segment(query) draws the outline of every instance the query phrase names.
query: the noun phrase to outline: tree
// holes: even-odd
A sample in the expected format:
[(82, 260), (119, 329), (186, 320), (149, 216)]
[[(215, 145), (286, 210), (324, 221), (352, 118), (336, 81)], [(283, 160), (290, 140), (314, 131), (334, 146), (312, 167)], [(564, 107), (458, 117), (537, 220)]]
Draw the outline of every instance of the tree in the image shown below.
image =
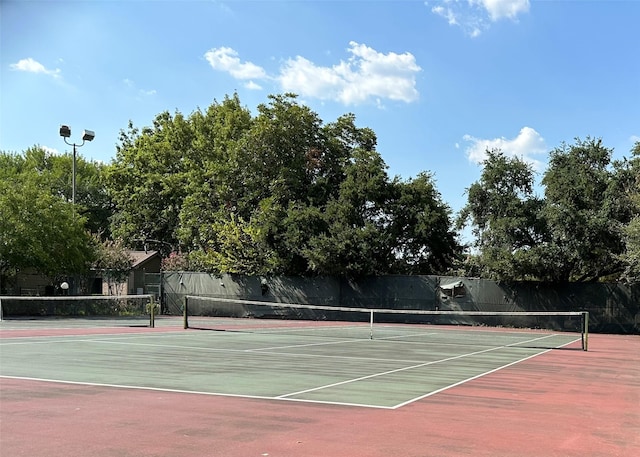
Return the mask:
[(462, 249), (452, 228), (451, 210), (443, 201), (435, 186), (432, 175), (423, 171), (417, 177), (406, 182), (393, 181), (394, 196), (389, 205), (392, 217), (389, 225), (390, 239), (394, 240), (395, 263), (393, 269), (393, 273), (416, 274), (446, 273), (460, 257)]
[(389, 195), (389, 186), (386, 166), (377, 152), (358, 148), (352, 152), (352, 159), (345, 167), (344, 172), (345, 178), (339, 186), (338, 196), (329, 200), (324, 211), (326, 230), (310, 239), (305, 254), (312, 270), (320, 274), (335, 275), (358, 276), (389, 273), (393, 260), (393, 246), (389, 238), (390, 234), (385, 228), (388, 224), (388, 214), (385, 204)]
[(191, 155), (193, 134), (190, 123), (178, 112), (172, 117), (167, 111), (156, 116), (152, 128), (145, 128), (141, 133), (130, 124), (127, 132), (121, 132), (120, 144), (117, 148), (116, 158), (106, 171), (106, 178), (111, 198), (115, 202), (116, 212), (112, 220), (112, 229), (114, 237), (122, 239), (127, 245), (131, 246), (149, 239), (159, 240), (172, 247), (178, 244), (178, 230), (181, 208), (188, 189), (185, 170), (185, 160)]
[[(541, 181), (545, 189), (544, 200), (532, 195), (533, 171), (519, 159), (507, 159), (500, 153), (489, 153), (480, 182), (473, 184), (469, 190), (469, 202), (460, 214), (459, 222), (473, 221), (479, 254), (474, 264), (480, 274), (498, 279), (530, 279), (552, 281), (591, 281), (620, 278), (625, 266), (625, 250), (624, 227), (629, 225), (635, 211), (628, 191), (637, 180), (638, 172), (637, 165), (634, 161), (611, 162), (612, 150), (603, 146), (601, 139), (586, 138), (571, 145), (563, 144), (550, 152), (549, 165)], [(633, 247), (633, 236), (627, 240), (627, 246)]]
[(189, 265), (188, 256), (178, 252), (173, 251), (166, 257), (162, 259), (161, 266), (161, 271), (189, 271)]
[(110, 210), (101, 181), (101, 168), (99, 164), (77, 158), (78, 198), (74, 206), (71, 201), (72, 156), (68, 154), (62, 155), (52, 155), (36, 145), (20, 154), (0, 153), (0, 276), (10, 276), (22, 270), (32, 270), (48, 277), (52, 283), (58, 283), (62, 277), (81, 276), (89, 271), (97, 255), (97, 246), (89, 232), (108, 234), (107, 220), (110, 215)]
[(246, 222), (233, 216), (230, 220), (218, 222), (214, 228), (217, 238), (213, 240), (209, 249), (196, 251), (189, 256), (190, 265), (200, 271), (207, 271), (217, 273), (221, 272), (234, 274), (257, 275), (263, 275), (272, 274), (275, 270), (273, 263), (273, 254), (265, 242), (262, 229), (254, 224)]
[(632, 153), (632, 158), (629, 164), (630, 176), (629, 186), (627, 190), (627, 194), (632, 206), (632, 214), (628, 223), (623, 230), (626, 249), (622, 257), (625, 267), (624, 278), (630, 282), (635, 282), (640, 281), (640, 141), (635, 143)]
[[(315, 274), (360, 275), (375, 271), (390, 271), (393, 266), (387, 262), (383, 269), (372, 256), (370, 262), (354, 259), (366, 257), (371, 243), (375, 243), (373, 226), (365, 221), (374, 214), (366, 206), (380, 199), (375, 196), (388, 184), (386, 165), (375, 149), (377, 138), (371, 129), (357, 127), (354, 114), (348, 114), (340, 117), (334, 122), (307, 130), (312, 134), (302, 163), (305, 189), (296, 199), (281, 207), (280, 216), (267, 218), (268, 223), (272, 228), (269, 233), (287, 274)], [(261, 211), (263, 215), (279, 213)], [(314, 114), (311, 118), (316, 123)]]
[(540, 212), (543, 202), (534, 195), (534, 170), (530, 164), (516, 157), (510, 158), (498, 150), (487, 151), (487, 157), (483, 163), (483, 171), (479, 181), (471, 185), (468, 191), (468, 202), (458, 216), (458, 228), (471, 223), (476, 240), (475, 245), (479, 251), (479, 274), (485, 277), (500, 279), (525, 279), (529, 277), (532, 266), (536, 264), (532, 259), (535, 248), (548, 239), (544, 222), (540, 217)]
[(94, 246), (90, 235), (85, 229), (85, 219), (74, 212), (72, 205), (47, 191), (38, 187), (34, 182), (27, 179), (0, 180), (0, 268), (4, 272), (24, 270), (30, 268), (53, 279), (59, 276), (87, 273), (95, 257)]
[(574, 145), (563, 144), (551, 152), (549, 166), (541, 182), (545, 187), (545, 203), (543, 214), (547, 224), (551, 240), (543, 249), (545, 256), (553, 261), (546, 273), (548, 279), (559, 281), (592, 281), (624, 271), (619, 256), (625, 251), (621, 228), (628, 216), (623, 213), (617, 200), (622, 196), (617, 188), (616, 173), (610, 168), (612, 151), (604, 146), (601, 139), (588, 138), (584, 140), (577, 139)]
[[(59, 155), (50, 153), (38, 146), (30, 147), (20, 155), (2, 153), (3, 165), (0, 165), (6, 175), (6, 179), (18, 176), (28, 177), (39, 187), (68, 202), (72, 201), (72, 179), (73, 157), (71, 153)], [(113, 205), (108, 197), (104, 181), (104, 170), (107, 165), (94, 161), (87, 161), (79, 154), (76, 158), (76, 212), (86, 218), (86, 227), (92, 233), (100, 233), (104, 239), (109, 237), (109, 219), (113, 212)]]
[(251, 127), (253, 120), (249, 110), (241, 106), (238, 94), (231, 97), (225, 97), (222, 103), (214, 102), (205, 112), (195, 111), (189, 119), (193, 127), (193, 154), (185, 158), (186, 180), (188, 187), (180, 212), (177, 234), (179, 243), (185, 251), (206, 249), (210, 239), (215, 236), (211, 228), (217, 221), (227, 218), (237, 210), (236, 202), (240, 197), (238, 193), (243, 187), (236, 185), (235, 173), (240, 164), (235, 152)]
[(129, 243), (137, 239), (157, 239), (185, 253), (191, 267), (216, 273), (273, 274), (325, 274), (356, 275), (397, 272), (439, 272), (445, 270), (459, 249), (452, 231), (443, 226), (450, 224), (448, 211), (427, 174), (408, 184), (389, 179), (384, 162), (375, 149), (377, 137), (371, 129), (357, 127), (352, 113), (325, 125), (312, 109), (298, 103), (294, 94), (270, 95), (268, 103), (259, 105), (256, 117), (241, 106), (237, 95), (212, 104), (206, 111), (197, 110), (189, 116), (160, 114), (151, 127), (138, 130), (131, 125), (122, 135), (116, 159), (107, 172), (110, 194), (118, 207), (112, 223), (113, 233)]
[(231, 172), (231, 188), (235, 191), (233, 205), (237, 214), (248, 220), (262, 199), (273, 197), (280, 204), (286, 207), (290, 201), (306, 201), (312, 181), (313, 167), (312, 153), (323, 149), (320, 128), (321, 122), (318, 115), (305, 106), (297, 104), (293, 93), (269, 97), (271, 103), (258, 105), (258, 115), (232, 155), (231, 160), (234, 166)]

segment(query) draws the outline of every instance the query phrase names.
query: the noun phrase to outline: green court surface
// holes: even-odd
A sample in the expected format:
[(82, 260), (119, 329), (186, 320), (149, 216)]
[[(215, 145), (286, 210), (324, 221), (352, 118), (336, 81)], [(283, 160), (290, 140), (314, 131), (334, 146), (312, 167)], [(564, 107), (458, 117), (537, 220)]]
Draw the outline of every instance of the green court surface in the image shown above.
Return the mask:
[[(335, 336), (327, 337), (318, 334), (266, 332), (183, 330), (173, 320), (155, 329), (134, 329), (135, 321), (128, 322), (129, 333), (123, 333), (118, 326), (95, 334), (54, 334), (47, 336), (16, 336), (15, 329), (42, 329), (47, 325), (36, 321), (4, 321), (2, 325), (3, 337), (0, 341), (0, 376), (92, 385), (185, 392), (197, 394), (236, 396), (292, 401), (316, 402), (376, 408), (396, 408), (552, 350), (571, 349), (580, 352), (580, 334), (542, 331), (520, 331), (505, 329), (463, 329), (429, 326), (400, 333), (395, 329), (387, 334), (384, 327), (377, 329), (373, 340), (366, 326), (340, 327), (346, 337)], [(76, 319), (66, 322), (56, 321), (56, 327), (74, 330), (82, 327)]]

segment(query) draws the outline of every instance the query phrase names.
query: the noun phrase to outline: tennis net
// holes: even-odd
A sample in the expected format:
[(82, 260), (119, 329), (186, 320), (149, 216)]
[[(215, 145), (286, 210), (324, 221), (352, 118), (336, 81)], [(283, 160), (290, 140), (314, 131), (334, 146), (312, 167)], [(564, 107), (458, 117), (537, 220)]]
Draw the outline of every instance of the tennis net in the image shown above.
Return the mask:
[(323, 336), (339, 338), (418, 340), (426, 335), (434, 335), (434, 329), (439, 329), (440, 338), (479, 341), (480, 332), (469, 334), (468, 330), (487, 330), (488, 344), (509, 345), (522, 341), (529, 341), (523, 331), (548, 332), (550, 336), (557, 334), (566, 336), (560, 341), (568, 341), (573, 336), (581, 341), (581, 348), (586, 351), (588, 347), (588, 312), (514, 312), (435, 310), (379, 309), (283, 303), (187, 295), (183, 301), (183, 312), (184, 328), (259, 333), (285, 333), (297, 335)]
[(148, 321), (148, 326), (154, 327), (154, 318), (158, 311), (158, 308), (153, 295), (127, 295), (97, 296), (0, 296), (0, 320), (21, 319), (56, 318), (124, 319), (131, 318), (142, 318)]

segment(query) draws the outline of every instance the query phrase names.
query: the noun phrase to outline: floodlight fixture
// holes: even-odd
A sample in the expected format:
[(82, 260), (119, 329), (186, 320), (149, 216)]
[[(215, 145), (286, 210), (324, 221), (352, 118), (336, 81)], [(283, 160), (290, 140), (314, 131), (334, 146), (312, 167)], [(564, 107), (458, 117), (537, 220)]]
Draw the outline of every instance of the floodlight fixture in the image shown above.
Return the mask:
[(95, 137), (95, 132), (90, 130), (85, 130), (83, 131), (83, 135), (82, 137), (83, 141), (92, 141)]
[(71, 131), (69, 126), (65, 125), (61, 125), (60, 128), (59, 132), (61, 137), (66, 138), (70, 137), (71, 135)]

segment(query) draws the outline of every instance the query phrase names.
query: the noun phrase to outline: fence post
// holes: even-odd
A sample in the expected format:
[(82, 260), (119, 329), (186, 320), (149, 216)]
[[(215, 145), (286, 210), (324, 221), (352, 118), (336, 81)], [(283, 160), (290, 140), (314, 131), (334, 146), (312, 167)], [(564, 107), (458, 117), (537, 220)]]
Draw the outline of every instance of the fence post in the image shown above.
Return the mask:
[(584, 311), (582, 317), (583, 324), (582, 335), (582, 348), (584, 351), (588, 351), (588, 344), (589, 322), (589, 311)]
[(187, 297), (186, 294), (183, 298), (183, 327), (184, 329), (188, 329), (188, 320)]
[(155, 304), (154, 295), (151, 295), (150, 302), (150, 328), (154, 328), (155, 326)]

